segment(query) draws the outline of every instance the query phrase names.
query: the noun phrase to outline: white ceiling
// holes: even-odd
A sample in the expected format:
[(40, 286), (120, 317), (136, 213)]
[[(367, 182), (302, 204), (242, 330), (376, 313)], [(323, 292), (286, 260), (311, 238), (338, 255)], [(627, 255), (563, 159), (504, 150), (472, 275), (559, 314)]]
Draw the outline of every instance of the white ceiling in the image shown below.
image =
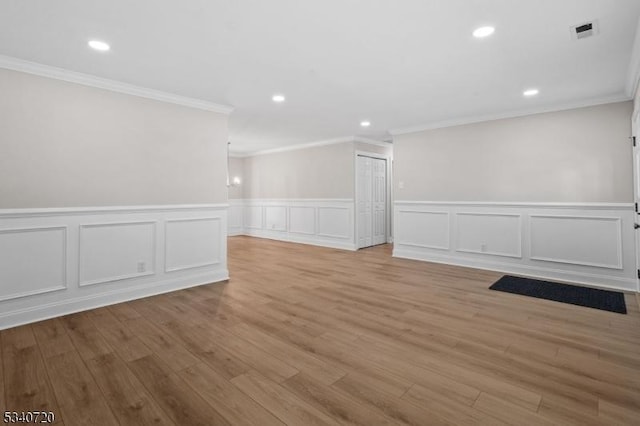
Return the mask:
[[(0, 54), (235, 107), (230, 119), (230, 138), (234, 151), (247, 152), (352, 135), (388, 140), (389, 130), (451, 120), (556, 108), (606, 99), (624, 98), (634, 38), (640, 12), (639, 0), (268, 0), (93, 0), (3, 0), (0, 4)], [(601, 33), (595, 37), (574, 42), (569, 27), (597, 18)], [(488, 24), (496, 26), (496, 34), (486, 39), (474, 39), (470, 34), (476, 27)], [(96, 38), (112, 44), (110, 53), (98, 53), (87, 48), (87, 40)], [(538, 86), (541, 95), (525, 100), (523, 89)], [(277, 105), (270, 100), (273, 93), (284, 93), (287, 102)], [(367, 130), (358, 125), (365, 118), (373, 123)]]

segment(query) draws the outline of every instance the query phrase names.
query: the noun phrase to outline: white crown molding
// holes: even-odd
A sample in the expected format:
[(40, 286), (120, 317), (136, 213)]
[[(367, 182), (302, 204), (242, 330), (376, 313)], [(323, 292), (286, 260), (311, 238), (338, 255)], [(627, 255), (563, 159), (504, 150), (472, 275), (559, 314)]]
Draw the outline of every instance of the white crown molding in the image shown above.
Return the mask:
[(229, 114), (233, 111), (233, 107), (178, 95), (133, 85), (78, 72), (27, 61), (9, 56), (0, 55), (0, 68), (12, 70), (55, 79), (111, 91), (130, 95), (184, 106), (218, 113)]
[(192, 204), (158, 205), (120, 206), (86, 207), (41, 208), (0, 209), (0, 219), (18, 217), (62, 216), (94, 214), (125, 213), (162, 212), (173, 211), (208, 210), (213, 210), (228, 209), (229, 203), (218, 203), (216, 204)]
[(353, 141), (357, 142), (367, 144), (384, 147), (391, 147), (393, 146), (392, 142), (381, 141), (368, 138), (359, 136), (355, 136)]
[(290, 145), (282, 147), (263, 150), (254, 151), (246, 153), (238, 152), (229, 152), (230, 157), (239, 158), (251, 157), (255, 156), (278, 153), (324, 146), (343, 143), (356, 142), (388, 147), (393, 145), (390, 143), (358, 136), (350, 136), (346, 137), (341, 137), (305, 143)]
[(625, 92), (629, 97), (634, 98), (640, 82), (640, 19), (639, 19), (633, 44), (631, 54), (625, 90)]
[(236, 157), (249, 157), (284, 152), (317, 147), (350, 142), (354, 142), (354, 137), (339, 137), (341, 138), (336, 138), (306, 143), (292, 145), (276, 148), (254, 151), (246, 153), (242, 153), (236, 152), (229, 155)]
[(414, 126), (390, 130), (389, 133), (394, 136), (424, 131), (457, 126), (478, 123), (503, 119), (514, 118), (544, 113), (561, 111), (580, 108), (600, 105), (619, 102), (629, 101), (633, 98), (625, 93), (606, 97), (590, 99), (585, 101), (567, 103), (559, 105), (522, 110), (503, 113), (473, 116), (435, 122)]

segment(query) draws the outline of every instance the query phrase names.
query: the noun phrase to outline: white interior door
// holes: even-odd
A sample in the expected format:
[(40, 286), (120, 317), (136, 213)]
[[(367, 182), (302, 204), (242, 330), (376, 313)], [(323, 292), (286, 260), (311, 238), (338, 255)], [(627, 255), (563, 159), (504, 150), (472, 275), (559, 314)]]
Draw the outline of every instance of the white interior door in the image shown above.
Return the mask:
[(372, 208), (373, 212), (372, 237), (373, 241), (371, 245), (386, 244), (386, 204), (386, 161), (382, 159), (372, 159)]
[(357, 247), (360, 248), (372, 246), (372, 158), (358, 155), (357, 160), (357, 175), (358, 180), (357, 191), (358, 239)]
[(387, 197), (386, 164), (386, 160), (361, 155), (357, 155), (357, 225), (357, 248), (362, 248), (386, 243)]

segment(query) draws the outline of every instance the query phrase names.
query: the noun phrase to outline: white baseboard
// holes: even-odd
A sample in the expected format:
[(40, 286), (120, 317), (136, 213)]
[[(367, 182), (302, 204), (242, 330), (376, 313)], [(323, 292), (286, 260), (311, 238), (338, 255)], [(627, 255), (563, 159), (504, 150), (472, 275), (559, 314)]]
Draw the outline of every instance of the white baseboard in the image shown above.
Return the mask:
[(37, 305), (14, 311), (0, 314), (0, 330), (83, 311), (152, 296), (197, 286), (229, 280), (229, 274), (227, 269), (203, 274), (193, 275), (161, 281), (155, 281), (151, 283), (128, 288), (119, 288), (108, 292), (52, 302), (45, 305)]
[(562, 281), (594, 287), (627, 291), (634, 291), (635, 280), (626, 278), (620, 278), (603, 275), (590, 274), (538, 267), (532, 267), (527, 265), (503, 263), (476, 259), (459, 258), (459, 257), (420, 252), (403, 249), (394, 249), (393, 253), (393, 257), (451, 265), (526, 276), (536, 278)]
[(0, 329), (137, 298), (228, 279), (227, 260), (227, 205), (175, 205), (96, 208), (0, 210), (0, 325)]
[(248, 199), (246, 200), (230, 200), (228, 236), (243, 235), (346, 250), (356, 251), (354, 232), (354, 201), (350, 199), (272, 199), (266, 200)]
[(272, 233), (254, 230), (250, 230), (238, 235), (242, 235), (279, 241), (291, 242), (295, 243), (311, 245), (322, 247), (339, 249), (352, 251), (356, 251), (355, 243), (349, 242), (343, 242), (332, 240), (324, 240), (301, 236), (295, 236), (285, 233)]
[(572, 282), (627, 291), (638, 291), (633, 224), (635, 213), (631, 204), (595, 203), (469, 203), (463, 202), (397, 201), (394, 207), (395, 233), (394, 256), (398, 257), (456, 265)]

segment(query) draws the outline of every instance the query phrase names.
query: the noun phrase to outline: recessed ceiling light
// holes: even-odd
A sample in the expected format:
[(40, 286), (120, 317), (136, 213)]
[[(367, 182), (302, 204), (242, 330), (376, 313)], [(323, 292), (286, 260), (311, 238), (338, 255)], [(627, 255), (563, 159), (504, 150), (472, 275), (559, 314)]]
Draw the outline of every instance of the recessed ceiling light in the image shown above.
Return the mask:
[(529, 90), (525, 90), (523, 93), (524, 96), (529, 97), (535, 96), (539, 94), (539, 90), (537, 89), (527, 89)]
[(286, 101), (285, 100), (285, 96), (283, 95), (277, 94), (272, 97), (272, 99), (274, 102), (278, 102), (278, 103)]
[(96, 40), (92, 40), (88, 42), (88, 45), (95, 50), (102, 51), (106, 51), (110, 50), (110, 46), (106, 43), (101, 41)]
[(490, 26), (485, 26), (483, 27), (477, 28), (477, 29), (473, 31), (473, 36), (477, 38), (483, 38), (491, 35), (495, 32), (495, 28)]
[(363, 127), (368, 127), (372, 124), (368, 121), (363, 121), (359, 124)]

